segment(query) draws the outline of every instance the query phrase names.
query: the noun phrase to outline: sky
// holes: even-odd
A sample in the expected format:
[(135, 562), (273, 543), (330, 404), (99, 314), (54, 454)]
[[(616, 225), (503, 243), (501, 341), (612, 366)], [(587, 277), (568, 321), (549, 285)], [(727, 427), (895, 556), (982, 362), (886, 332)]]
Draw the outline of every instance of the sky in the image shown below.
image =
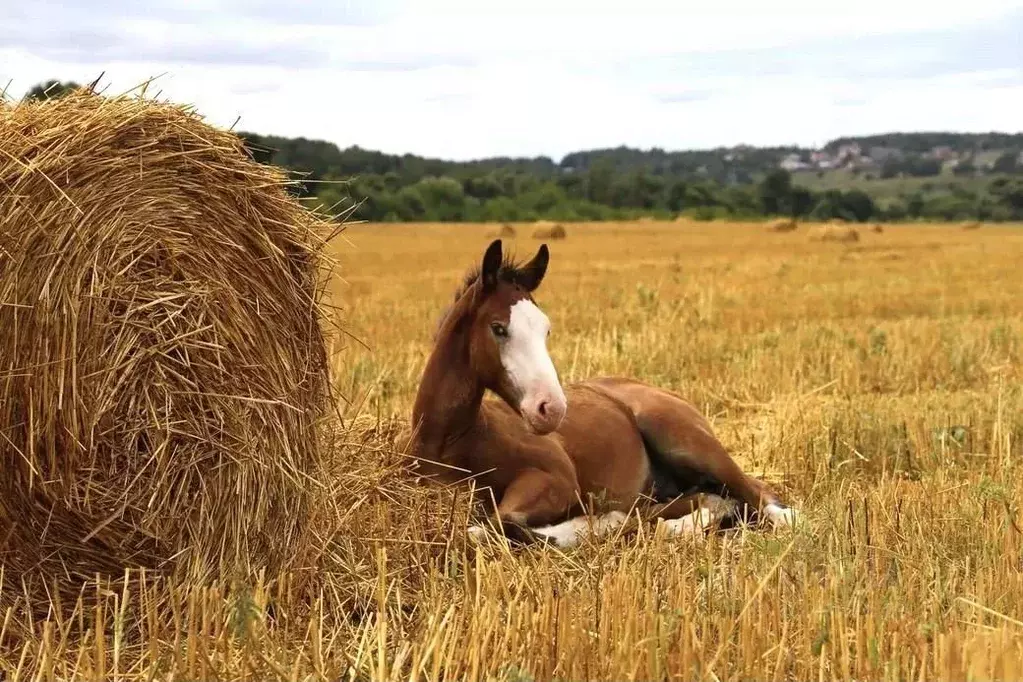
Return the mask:
[(749, 144), (818, 146), (837, 136), (924, 130), (1021, 132), (1023, 118), (1023, 0), (855, 0), (717, 0), (713, 3), (687, 0), (487, 0), (177, 0), (0, 0), (0, 86), (15, 98), (40, 81), (52, 78), (89, 83), (100, 75), (108, 93), (123, 92), (155, 78), (148, 92), (195, 107), (213, 124), (262, 133), (323, 139), (340, 145), (453, 159), (543, 155), (558, 159), (568, 152), (622, 145), (673, 150)]

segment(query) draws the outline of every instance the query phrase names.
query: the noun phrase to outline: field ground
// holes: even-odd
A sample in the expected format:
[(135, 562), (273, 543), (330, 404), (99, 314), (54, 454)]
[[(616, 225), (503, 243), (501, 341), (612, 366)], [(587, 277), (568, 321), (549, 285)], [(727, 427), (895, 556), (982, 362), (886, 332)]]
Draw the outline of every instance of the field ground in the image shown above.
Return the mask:
[[(324, 551), (310, 572), (257, 585), (167, 586), (139, 581), (103, 593), (100, 606), (27, 624), (8, 612), (0, 637), (5, 677), (203, 678), (548, 680), (613, 679), (1020, 679), (1023, 675), (1023, 475), (1023, 393), (1021, 389), (1023, 228), (1011, 225), (965, 231), (955, 226), (893, 226), (853, 244), (812, 243), (803, 230), (776, 235), (760, 225), (647, 223), (568, 225), (568, 239), (552, 243), (551, 268), (537, 298), (552, 320), (551, 352), (565, 382), (603, 373), (633, 375), (679, 390), (707, 412), (723, 441), (749, 470), (770, 480), (805, 516), (792, 532), (750, 531), (697, 544), (652, 532), (585, 545), (577, 550), (531, 549), (513, 554), (497, 541), (474, 552), (465, 546), (466, 496), (414, 487), (390, 441), (409, 410), (435, 325), (463, 272), (482, 255), (491, 225), (353, 225), (336, 246), (342, 272), (333, 289), (354, 338), (337, 355), (338, 384), (348, 401), (340, 407), (349, 428), (337, 457), (322, 529)], [(526, 258), (539, 245), (520, 227), (510, 247)], [(18, 627), (36, 633), (30, 643), (15, 646)]]

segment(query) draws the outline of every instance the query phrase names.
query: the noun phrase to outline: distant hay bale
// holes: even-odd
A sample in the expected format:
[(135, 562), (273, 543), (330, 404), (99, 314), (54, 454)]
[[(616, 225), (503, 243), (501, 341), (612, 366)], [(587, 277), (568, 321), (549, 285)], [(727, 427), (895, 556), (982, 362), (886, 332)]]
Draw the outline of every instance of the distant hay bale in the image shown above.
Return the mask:
[(83, 91), (50, 101), (0, 108), (0, 187), (0, 422), (5, 437), (0, 441), (0, 558), (10, 584), (39, 579), (73, 600), (82, 581), (140, 566), (199, 579), (241, 570), (279, 571), (306, 556), (312, 541), (307, 517), (315, 508), (324, 447), (319, 436), (331, 400), (321, 288), (326, 265), (321, 250), (331, 225), (317, 219), (286, 193), (283, 173), (250, 160), (237, 136), (210, 126), (186, 109), (130, 97), (107, 98)]
[(532, 235), (533, 239), (547, 239), (558, 240), (567, 238), (567, 231), (561, 224), (551, 223), (547, 221), (539, 221), (534, 224), (534, 229)]
[(884, 227), (881, 223), (877, 223), (873, 225), (872, 230), (875, 233), (883, 233), (884, 231)]
[(850, 225), (840, 224), (828, 224), (816, 226), (808, 232), (808, 236), (811, 241), (832, 242), (848, 243), (859, 241), (860, 236), (857, 230)]
[(982, 225), (982, 223), (975, 221), (970, 221), (961, 223), (961, 228), (965, 230), (972, 230), (979, 229)]
[(487, 234), (487, 238), (515, 238), (517, 233), (515, 229), (512, 225), (505, 223), (498, 229), (489, 231)]
[(767, 225), (767, 230), (774, 232), (790, 232), (796, 230), (798, 226), (796, 220), (781, 218), (770, 221)]

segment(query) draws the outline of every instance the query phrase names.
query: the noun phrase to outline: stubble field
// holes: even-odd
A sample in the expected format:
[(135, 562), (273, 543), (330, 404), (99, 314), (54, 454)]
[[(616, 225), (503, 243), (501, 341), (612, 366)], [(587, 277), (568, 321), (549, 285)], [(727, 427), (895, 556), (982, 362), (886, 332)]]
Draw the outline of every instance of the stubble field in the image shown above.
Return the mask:
[[(436, 323), (464, 271), (481, 257), (493, 225), (350, 225), (337, 244), (341, 275), (332, 288), (352, 337), (335, 354), (344, 426), (321, 531), (323, 553), (305, 576), (270, 577), (258, 585), (171, 586), (141, 583), (110, 590), (104, 606), (27, 625), (38, 638), (17, 648), (0, 636), (8, 679), (21, 675), (200, 678), (549, 680), (610, 679), (1007, 679), (1023, 677), (1023, 478), (1023, 392), (1020, 387), (1023, 232), (1017, 225), (966, 231), (956, 226), (893, 226), (848, 245), (810, 242), (805, 232), (769, 233), (760, 225), (648, 223), (569, 225), (567, 240), (551, 242), (551, 266), (536, 299), (552, 320), (551, 353), (564, 383), (600, 374), (628, 374), (678, 390), (706, 412), (722, 440), (750, 472), (767, 479), (804, 515), (791, 532), (751, 531), (695, 543), (654, 533), (604, 540), (565, 552), (549, 548), (511, 552), (498, 541), (473, 550), (463, 537), (469, 511), (464, 492), (417, 488), (392, 440), (408, 414)], [(506, 247), (528, 258), (539, 244), (520, 226)], [(9, 612), (3, 632), (16, 630)]]
[[(550, 350), (564, 382), (602, 374), (632, 375), (679, 390), (709, 414), (720, 436), (748, 469), (773, 481), (804, 513), (805, 525), (794, 532), (712, 540), (701, 550), (653, 537), (604, 544), (563, 555), (555, 550), (480, 560), (477, 591), (430, 604), (413, 620), (424, 623), (457, 605), (444, 629), (452, 657), (470, 677), (513, 670), (535, 679), (794, 678), (1015, 677), (1023, 672), (1023, 571), (1017, 503), (1022, 488), (1018, 471), (1023, 423), (1020, 377), (1022, 233), (1013, 227), (965, 231), (956, 226), (890, 227), (850, 245), (812, 243), (804, 231), (773, 235), (757, 225), (636, 223), (570, 226), (567, 240), (552, 242), (551, 267), (537, 299), (553, 322)], [(373, 348), (348, 353), (345, 391), (361, 415), (407, 415), (435, 324), (463, 270), (479, 258), (488, 241), (486, 226), (366, 226), (354, 226), (340, 252), (348, 278), (337, 294), (348, 306), (354, 332)], [(505, 240), (521, 257), (530, 257), (537, 247), (526, 226), (518, 226), (518, 239)], [(441, 634), (428, 626), (409, 638), (420, 641)]]

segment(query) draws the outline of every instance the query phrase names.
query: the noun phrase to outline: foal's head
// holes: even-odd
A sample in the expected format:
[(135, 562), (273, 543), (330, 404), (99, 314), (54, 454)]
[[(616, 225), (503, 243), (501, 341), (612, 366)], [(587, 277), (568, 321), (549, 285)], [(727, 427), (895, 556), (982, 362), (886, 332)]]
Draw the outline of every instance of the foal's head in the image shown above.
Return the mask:
[(532, 296), (544, 277), (549, 259), (549, 249), (543, 244), (534, 258), (520, 267), (502, 259), (502, 242), (496, 239), (487, 249), (478, 272), (470, 275), (464, 296), (468, 297), (465, 329), (469, 336), (470, 363), (485, 388), (492, 390), (521, 415), (530, 429), (537, 434), (549, 434), (559, 426), (566, 412), (566, 399), (555, 368), (545, 346), (550, 327), (549, 320), (536, 304)]

